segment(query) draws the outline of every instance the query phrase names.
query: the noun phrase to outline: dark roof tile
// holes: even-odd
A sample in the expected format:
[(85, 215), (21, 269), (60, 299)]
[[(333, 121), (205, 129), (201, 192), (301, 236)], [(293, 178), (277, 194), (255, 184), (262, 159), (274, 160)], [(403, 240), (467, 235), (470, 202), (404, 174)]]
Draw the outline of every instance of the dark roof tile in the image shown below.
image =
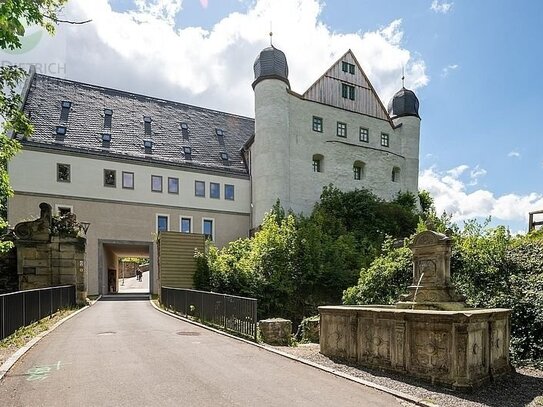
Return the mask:
[[(26, 142), (31, 144), (63, 146), (70, 151), (83, 151), (144, 160), (237, 173), (247, 173), (240, 150), (254, 132), (254, 119), (189, 105), (73, 81), (35, 74), (23, 109), (30, 117), (35, 129), (34, 135)], [(59, 141), (55, 128), (60, 124), (61, 104), (62, 100), (72, 102), (68, 117), (66, 135)], [(108, 148), (103, 148), (102, 137), (104, 130), (104, 109), (113, 109), (111, 129), (111, 141)], [(145, 138), (143, 116), (152, 117), (151, 138), (153, 142), (152, 154), (146, 154), (143, 142)], [(183, 150), (185, 146), (193, 148), (190, 161), (184, 158)], [(220, 144), (216, 132), (217, 127), (224, 131), (224, 145)], [(219, 152), (228, 152), (230, 159), (229, 163), (221, 160)], [(180, 122), (188, 123), (188, 130), (181, 130)]]

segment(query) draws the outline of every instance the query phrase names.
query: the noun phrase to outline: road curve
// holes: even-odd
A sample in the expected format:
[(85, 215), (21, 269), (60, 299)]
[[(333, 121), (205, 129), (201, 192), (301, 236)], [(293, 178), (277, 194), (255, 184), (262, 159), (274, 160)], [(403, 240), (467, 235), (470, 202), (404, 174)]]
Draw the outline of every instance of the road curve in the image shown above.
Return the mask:
[(17, 362), (0, 383), (0, 405), (5, 406), (213, 406), (331, 406), (335, 407), (362, 406), (393, 407), (401, 404), (392, 396), (349, 381), (258, 348), (165, 315), (154, 309), (147, 300), (115, 300), (99, 300), (95, 305), (67, 321), (43, 339)]

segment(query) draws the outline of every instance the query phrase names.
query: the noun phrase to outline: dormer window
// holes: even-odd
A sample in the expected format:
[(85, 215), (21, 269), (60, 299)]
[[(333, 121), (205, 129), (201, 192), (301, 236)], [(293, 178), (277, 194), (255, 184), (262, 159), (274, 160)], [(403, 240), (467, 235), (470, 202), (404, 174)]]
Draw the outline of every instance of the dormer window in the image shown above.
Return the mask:
[(61, 123), (67, 123), (70, 109), (72, 104), (70, 101), (62, 101), (61, 104), (61, 112), (60, 119)]
[(67, 130), (66, 126), (56, 126), (56, 134), (59, 135), (66, 135)]
[(222, 129), (218, 128), (216, 128), (216, 134), (219, 136), (224, 136), (224, 133)]
[(183, 147), (183, 151), (185, 159), (187, 160), (191, 160), (191, 147)]
[(104, 126), (103, 124), (104, 129), (111, 129), (112, 125), (112, 116), (113, 112), (112, 109), (104, 109)]
[(153, 141), (149, 139), (145, 139), (143, 140), (144, 148), (147, 149), (151, 149), (153, 145)]
[(151, 134), (151, 121), (152, 121), (151, 117), (147, 116), (145, 116), (143, 117), (144, 125), (144, 133), (146, 136), (150, 136)]
[(103, 133), (102, 136), (102, 141), (106, 142), (110, 142), (111, 140), (111, 134), (107, 133)]
[(188, 126), (189, 127), (187, 123), (186, 122), (182, 122), (180, 125), (180, 128), (183, 130), (188, 130)]
[(220, 154), (220, 158), (224, 161), (228, 161), (228, 154), (224, 152), (221, 152)]

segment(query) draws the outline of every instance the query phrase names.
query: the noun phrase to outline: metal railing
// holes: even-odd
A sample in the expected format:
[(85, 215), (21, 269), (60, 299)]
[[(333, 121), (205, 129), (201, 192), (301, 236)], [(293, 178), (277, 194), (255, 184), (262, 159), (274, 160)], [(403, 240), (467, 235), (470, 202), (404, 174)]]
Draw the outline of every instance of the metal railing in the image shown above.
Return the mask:
[(76, 293), (74, 285), (70, 285), (22, 291), (0, 295), (0, 341), (14, 333), (17, 329), (31, 324), (56, 312), (62, 308), (72, 307), (76, 305)]
[(186, 317), (192, 317), (200, 321), (224, 330), (232, 332), (257, 340), (257, 300), (252, 298), (242, 297), (203, 291), (166, 287), (161, 287), (161, 303), (165, 306)]

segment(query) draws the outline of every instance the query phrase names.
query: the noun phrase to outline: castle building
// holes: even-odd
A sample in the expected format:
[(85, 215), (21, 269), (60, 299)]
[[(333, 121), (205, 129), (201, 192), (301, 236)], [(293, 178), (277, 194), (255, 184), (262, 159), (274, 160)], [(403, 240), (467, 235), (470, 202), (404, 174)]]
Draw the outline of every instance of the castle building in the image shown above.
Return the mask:
[(272, 46), (261, 51), (254, 64), (255, 119), (84, 83), (30, 73), (23, 91), (24, 110), (35, 127), (34, 136), (21, 142), (24, 149), (8, 164), (11, 181), (15, 193), (8, 203), (9, 225), (37, 216), (40, 202), (49, 202), (57, 213), (74, 212), (79, 220), (89, 222), (86, 254), (89, 294), (108, 293), (108, 273), (115, 269), (118, 257), (145, 256), (151, 259), (151, 292), (158, 292), (156, 233), (165, 230), (204, 234), (219, 247), (246, 235), (259, 224), (278, 198), (283, 206), (309, 215), (324, 186), (331, 184), (343, 190), (366, 188), (388, 201), (401, 191), (417, 193), (418, 187), (420, 121), (417, 98), (413, 92), (403, 88), (395, 95), (386, 109), (351, 51), (347, 52), (335, 63), (302, 95), (290, 90), (287, 61), (283, 52)]

